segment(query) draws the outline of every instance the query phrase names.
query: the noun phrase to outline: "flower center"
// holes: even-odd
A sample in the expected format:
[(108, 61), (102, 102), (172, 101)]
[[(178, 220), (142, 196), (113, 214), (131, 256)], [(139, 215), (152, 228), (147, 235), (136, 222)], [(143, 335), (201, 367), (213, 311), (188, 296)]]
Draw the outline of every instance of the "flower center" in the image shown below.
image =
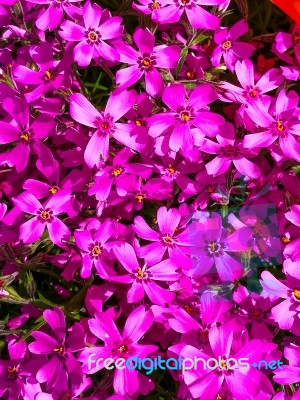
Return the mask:
[(85, 37), (88, 43), (88, 44), (92, 45), (93, 44), (99, 44), (101, 36), (99, 31), (95, 29), (91, 28), (90, 28), (84, 32)]
[(151, 65), (151, 62), (149, 58), (144, 58), (142, 61), (142, 65), (147, 68), (148, 67)]
[(232, 46), (232, 44), (230, 40), (228, 40), (224, 42), (222, 46), (224, 50), (229, 50)]
[(193, 120), (194, 116), (193, 108), (191, 107), (186, 107), (188, 108), (182, 107), (180, 107), (177, 112), (178, 112), (178, 117), (180, 122), (184, 124), (188, 123), (189, 121)]
[(57, 75), (55, 70), (51, 68), (52, 69), (47, 69), (45, 72), (44, 78), (47, 82), (48, 81), (52, 79), (55, 78), (56, 74)]
[(55, 347), (53, 351), (59, 355), (59, 356), (63, 356), (65, 352), (65, 349), (63, 345), (60, 346), (56, 348)]
[(294, 289), (293, 292), (293, 294), (297, 301), (298, 299), (300, 302), (300, 290), (298, 289)]
[(212, 255), (218, 256), (222, 255), (223, 252), (222, 249), (223, 248), (222, 244), (215, 241), (208, 243), (206, 249), (209, 256), (214, 256)]
[(172, 174), (174, 174), (176, 170), (175, 169), (173, 165), (171, 164), (169, 164), (168, 167), (168, 171)]
[(192, 71), (190, 70), (186, 72), (186, 78), (191, 80), (194, 79), (195, 75), (196, 74)]
[(142, 119), (140, 118), (136, 118), (135, 121), (134, 121), (137, 126), (146, 126), (146, 122)]
[(112, 171), (112, 175), (115, 177), (116, 177), (122, 174), (123, 170), (123, 168), (119, 166), (115, 167)]
[(216, 399), (217, 400), (225, 400), (218, 392)]
[(182, 112), (180, 115), (181, 120), (186, 122), (189, 121), (190, 117), (190, 116), (189, 112)]
[(223, 156), (231, 158), (236, 158), (240, 156), (240, 152), (238, 148), (231, 145), (229, 145), (221, 148), (221, 152), (223, 155)]
[(261, 314), (261, 310), (259, 309), (252, 309), (250, 312), (250, 314), (253, 318), (258, 319), (262, 316)]
[(160, 7), (160, 3), (156, 1), (152, 1), (154, 2), (151, 4), (150, 5), (150, 9), (152, 10), (159, 9)]
[(155, 57), (155, 56), (148, 54), (144, 54), (143, 56), (138, 58), (139, 68), (143, 70), (150, 70), (152, 69), (154, 64), (156, 64)]
[(53, 211), (49, 208), (45, 209), (39, 209), (38, 211), (38, 215), (41, 222), (52, 222), (54, 218), (53, 217)]
[(174, 244), (174, 240), (170, 234), (168, 234), (162, 237), (163, 242), (167, 245), (171, 245)]
[(290, 243), (291, 240), (286, 236), (282, 236), (281, 239), (282, 243), (286, 244)]
[(19, 371), (20, 373), (19, 367), (15, 366), (11, 367), (10, 366), (7, 370), (6, 380), (9, 381), (13, 381), (18, 377)]
[(20, 138), (23, 143), (28, 144), (29, 144), (31, 137), (32, 139), (33, 133), (31, 129), (25, 130), (27, 129), (22, 129), (22, 130), (19, 135)]
[(256, 89), (257, 88), (253, 88), (249, 93), (249, 95), (251, 98), (255, 98), (256, 97), (258, 93)]
[(100, 247), (96, 245), (96, 246), (93, 247), (92, 252), (94, 256), (97, 256), (101, 254), (102, 252), (101, 248)]
[(186, 304), (184, 307), (185, 311), (190, 315), (192, 315), (194, 312), (194, 307), (192, 305)]
[(105, 129), (106, 131), (109, 127), (109, 123), (107, 122), (102, 122), (101, 124), (101, 128)]
[(144, 199), (146, 197), (144, 193), (137, 193), (135, 196), (135, 197), (140, 204)]
[(52, 194), (56, 194), (59, 190), (60, 189), (56, 186), (53, 186), (49, 188), (49, 192)]
[(73, 395), (68, 393), (66, 394), (65, 394), (62, 400), (72, 400), (73, 399)]
[(285, 126), (282, 120), (278, 120), (276, 123), (276, 126), (277, 130), (281, 132), (285, 130)]
[(214, 191), (214, 187), (212, 185), (208, 185), (206, 189), (206, 190), (208, 193), (212, 193)]
[(126, 353), (128, 350), (127, 346), (124, 344), (122, 345), (118, 348), (118, 351), (121, 353)]

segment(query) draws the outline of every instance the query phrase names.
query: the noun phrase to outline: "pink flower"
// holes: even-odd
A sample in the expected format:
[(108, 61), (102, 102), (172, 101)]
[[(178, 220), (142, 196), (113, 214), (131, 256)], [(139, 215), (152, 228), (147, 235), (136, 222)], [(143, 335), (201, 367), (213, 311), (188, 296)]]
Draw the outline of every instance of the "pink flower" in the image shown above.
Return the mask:
[(38, 240), (42, 235), (46, 227), (48, 230), (49, 236), (53, 243), (61, 247), (63, 247), (62, 240), (68, 240), (70, 233), (69, 228), (56, 216), (65, 212), (66, 212), (66, 207), (70, 200), (69, 196), (61, 195), (57, 194), (48, 200), (44, 206), (31, 194), (25, 192), (13, 199), (14, 203), (23, 211), (29, 214), (35, 215), (35, 217), (20, 225), (20, 239), (26, 244), (32, 243)]
[(67, 41), (74, 42), (79, 42), (74, 48), (74, 58), (78, 65), (82, 67), (88, 66), (92, 59), (102, 58), (114, 61), (119, 59), (119, 55), (116, 49), (105, 42), (121, 37), (122, 32), (121, 19), (120, 17), (112, 17), (108, 11), (102, 9), (99, 5), (90, 3), (88, 0), (83, 7), (83, 17), (84, 27), (66, 19), (61, 25), (60, 36)]
[(35, 340), (35, 342), (30, 343), (28, 347), (31, 353), (49, 355), (49, 359), (45, 361), (44, 365), (39, 369), (36, 376), (38, 381), (41, 383), (47, 382), (48, 387), (53, 387), (62, 374), (64, 370), (68, 372), (70, 380), (78, 387), (81, 383), (83, 378), (80, 365), (72, 353), (80, 350), (85, 347), (83, 329), (79, 323), (75, 324), (69, 334), (68, 339), (66, 336), (66, 321), (64, 313), (59, 307), (55, 306), (53, 310), (45, 310), (43, 314), (44, 319), (51, 328), (52, 331), (51, 336), (41, 331), (33, 331), (31, 335)]
[(73, 119), (82, 124), (96, 129), (91, 138), (85, 150), (84, 157), (85, 161), (91, 168), (98, 163), (100, 159), (106, 161), (109, 153), (109, 136), (111, 135), (117, 140), (131, 148), (135, 148), (135, 142), (130, 136), (130, 131), (132, 127), (126, 124), (116, 122), (131, 109), (135, 102), (136, 98), (136, 93), (132, 90), (130, 91), (124, 91), (120, 93), (111, 93), (104, 111), (100, 113), (82, 94), (76, 93), (70, 97), (70, 113)]
[[(104, 368), (104, 360), (108, 358), (116, 359), (121, 358), (127, 359), (133, 357), (145, 358), (149, 354), (159, 349), (156, 345), (144, 344), (137, 343), (150, 328), (153, 322), (153, 315), (152, 311), (146, 311), (144, 306), (139, 306), (129, 315), (125, 323), (122, 335), (119, 331), (112, 318), (102, 313), (95, 314), (95, 318), (88, 320), (90, 330), (95, 336), (104, 342), (104, 346), (90, 347), (83, 350), (79, 357), (79, 361), (83, 362), (82, 369), (84, 373), (92, 374)], [(127, 394), (132, 395), (138, 391), (139, 385), (142, 375), (134, 369), (115, 369), (113, 384), (115, 391), (121, 395)], [(93, 355), (93, 359), (96, 363), (91, 362), (91, 355)]]
[(113, 250), (119, 262), (130, 274), (124, 275), (120, 275), (107, 278), (108, 280), (121, 283), (132, 284), (127, 294), (128, 303), (136, 303), (140, 301), (144, 298), (145, 292), (153, 304), (158, 304), (162, 305), (171, 303), (175, 298), (175, 293), (160, 286), (154, 281), (160, 281), (165, 282), (178, 280), (180, 274), (176, 271), (177, 267), (175, 260), (167, 259), (162, 261), (157, 264), (150, 266), (144, 262), (142, 263), (137, 260), (136, 254), (133, 248), (129, 243), (119, 245), (115, 245)]
[(185, 259), (184, 251), (190, 244), (190, 239), (188, 235), (188, 229), (184, 230), (179, 229), (179, 227), (181, 216), (180, 212), (176, 209), (168, 209), (165, 207), (160, 207), (157, 212), (157, 220), (159, 232), (155, 231), (151, 228), (148, 225), (142, 217), (138, 216), (135, 218), (133, 227), (135, 231), (140, 237), (153, 243), (139, 248), (137, 251), (138, 255), (143, 258), (151, 265), (161, 261), (167, 250), (170, 258)]
[(200, 132), (210, 137), (214, 137), (219, 131), (219, 126), (224, 123), (223, 117), (217, 114), (207, 111), (207, 105), (217, 99), (217, 94), (210, 84), (203, 84), (196, 87), (190, 94), (186, 101), (186, 94), (184, 84), (172, 84), (164, 90), (162, 98), (164, 102), (171, 110), (164, 113), (159, 113), (152, 116), (148, 121), (150, 126), (149, 133), (152, 137), (158, 137), (172, 127), (172, 130), (169, 142), (170, 149), (177, 152), (181, 148), (186, 154), (193, 147), (194, 139), (191, 130), (192, 127), (197, 127)]
[(212, 161), (208, 162), (205, 166), (208, 174), (215, 177), (228, 171), (232, 163), (240, 174), (256, 179), (260, 176), (260, 168), (254, 163), (249, 161), (246, 157), (254, 157), (248, 149), (244, 148), (241, 140), (235, 139), (235, 133), (233, 125), (227, 122), (224, 126), (224, 130), (221, 135), (217, 135), (216, 138), (219, 143), (217, 143), (207, 139), (200, 139), (199, 148), (204, 152), (211, 154), (218, 154)]
[(0, 139), (0, 145), (17, 142), (16, 146), (12, 149), (3, 154), (5, 154), (11, 165), (15, 166), (17, 172), (23, 171), (26, 167), (28, 163), (31, 150), (33, 150), (39, 157), (42, 164), (49, 166), (53, 161), (53, 156), (50, 149), (41, 141), (54, 133), (54, 118), (46, 114), (41, 114), (35, 119), (30, 116), (30, 109), (27, 103), (22, 99), (16, 97), (14, 98), (6, 98), (2, 103), (2, 107), (8, 112), (11, 117), (10, 122), (0, 121), (0, 128), (1, 132)]
[(118, 48), (121, 53), (120, 56), (120, 60), (132, 66), (118, 70), (116, 76), (116, 80), (120, 90), (126, 89), (137, 81), (145, 74), (146, 90), (150, 96), (155, 97), (163, 92), (164, 82), (157, 68), (175, 68), (178, 62), (180, 54), (180, 49), (177, 45), (165, 46), (160, 46), (154, 47), (155, 41), (154, 35), (147, 29), (143, 29), (139, 27), (134, 33), (133, 38), (139, 49), (139, 53), (128, 45), (118, 45)]
[(174, 23), (179, 21), (184, 12), (185, 12), (190, 23), (193, 28), (200, 29), (215, 29), (219, 26), (220, 20), (217, 16), (211, 14), (202, 7), (202, 5), (219, 5), (225, 1), (223, 0), (163, 0), (157, 2), (163, 6), (161, 7), (157, 7), (156, 13), (153, 16), (157, 22), (165, 24)]
[(286, 93), (286, 90), (281, 90), (278, 95), (276, 100), (275, 109), (271, 108), (269, 103), (270, 110), (268, 111), (266, 106), (263, 103), (254, 105), (254, 104), (249, 105), (246, 111), (255, 124), (260, 127), (260, 131), (246, 135), (244, 138), (244, 146), (248, 148), (252, 148), (269, 147), (278, 139), (280, 147), (286, 157), (300, 161), (300, 142), (293, 136), (295, 135), (300, 136), (300, 121), (299, 121), (297, 108), (299, 101), (299, 97), (297, 93), (293, 91)]
[(215, 33), (214, 40), (218, 46), (216, 48), (213, 52), (211, 58), (213, 66), (220, 66), (222, 56), (226, 65), (229, 70), (233, 72), (235, 68), (236, 61), (239, 59), (250, 58), (252, 54), (255, 50), (255, 48), (252, 44), (237, 41), (235, 40), (243, 35), (248, 32), (248, 23), (244, 20), (240, 20), (228, 30), (227, 28), (219, 28)]

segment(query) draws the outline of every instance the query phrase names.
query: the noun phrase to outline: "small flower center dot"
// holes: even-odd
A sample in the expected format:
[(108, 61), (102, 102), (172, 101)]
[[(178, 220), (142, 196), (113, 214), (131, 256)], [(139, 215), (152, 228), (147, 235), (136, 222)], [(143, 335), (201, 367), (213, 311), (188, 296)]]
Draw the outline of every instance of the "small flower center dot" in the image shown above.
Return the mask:
[(159, 9), (160, 7), (160, 3), (156, 1), (153, 1), (153, 2), (150, 7), (152, 10)]
[(187, 122), (190, 120), (190, 113), (185, 111), (183, 112), (181, 112), (180, 117), (182, 121)]
[(64, 355), (65, 350), (64, 345), (63, 347), (62, 345), (54, 349), (54, 352), (61, 356)]
[(189, 79), (194, 79), (195, 75), (196, 74), (192, 71), (187, 71), (186, 74), (186, 78)]
[(291, 240), (286, 236), (282, 236), (281, 239), (282, 243), (286, 244), (290, 243)]
[(143, 200), (144, 200), (145, 196), (143, 193), (139, 193), (137, 194), (136, 194), (135, 198), (137, 199), (140, 204)]
[(121, 167), (115, 167), (117, 168), (113, 169), (112, 174), (116, 177), (122, 174), (123, 170)]
[(169, 164), (168, 167), (168, 171), (172, 174), (174, 174), (176, 170), (175, 171), (175, 167), (171, 164)]
[(56, 194), (59, 190), (60, 189), (56, 186), (51, 187), (49, 188), (49, 192), (52, 194)]
[(128, 351), (128, 349), (126, 345), (125, 344), (121, 346), (118, 348), (118, 350), (119, 352), (124, 353)]
[(232, 46), (232, 44), (230, 40), (228, 40), (224, 42), (223, 45), (223, 49), (227, 50), (231, 48)]
[(283, 121), (279, 120), (278, 120), (276, 124), (277, 130), (281, 132), (284, 131), (285, 127), (283, 123)]
[(149, 67), (151, 64), (151, 60), (150, 59), (146, 57), (146, 59), (145, 57), (142, 61), (142, 65), (145, 67)]
[(298, 300), (300, 300), (300, 290), (298, 289), (294, 289), (293, 291), (294, 297)]
[(18, 367), (16, 366), (12, 366), (14, 367), (9, 367), (7, 370), (7, 380), (9, 381), (13, 381), (17, 378), (19, 371)]
[(94, 246), (92, 250), (93, 254), (93, 255), (97, 256), (101, 254), (102, 252), (102, 251), (99, 246)]

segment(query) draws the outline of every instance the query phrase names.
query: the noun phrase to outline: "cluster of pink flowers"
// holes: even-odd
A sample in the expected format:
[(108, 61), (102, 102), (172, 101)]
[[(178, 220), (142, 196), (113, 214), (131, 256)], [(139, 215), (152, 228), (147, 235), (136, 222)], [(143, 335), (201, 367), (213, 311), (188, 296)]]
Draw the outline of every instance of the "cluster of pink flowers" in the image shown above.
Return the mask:
[[(272, 43), (257, 42), (251, 38), (245, 14), (226, 27), (224, 21), (235, 2), (227, 0), (138, 0), (121, 2), (118, 11), (87, 0), (0, 0), (0, 114), (0, 394), (2, 400), (136, 400), (140, 399), (227, 400), (300, 400), (300, 107), (296, 84), (300, 74), (300, 26), (294, 25), (289, 32), (277, 32)], [(133, 368), (105, 368), (104, 359), (158, 358), (220, 357), (226, 368), (156, 371), (149, 375)], [(225, 361), (231, 357), (249, 359), (249, 370), (229, 369)], [(273, 370), (252, 367), (261, 360), (282, 360), (284, 365)], [(262, 54), (265, 49), (274, 56), (266, 59)], [(97, 359), (90, 369), (90, 355)]]

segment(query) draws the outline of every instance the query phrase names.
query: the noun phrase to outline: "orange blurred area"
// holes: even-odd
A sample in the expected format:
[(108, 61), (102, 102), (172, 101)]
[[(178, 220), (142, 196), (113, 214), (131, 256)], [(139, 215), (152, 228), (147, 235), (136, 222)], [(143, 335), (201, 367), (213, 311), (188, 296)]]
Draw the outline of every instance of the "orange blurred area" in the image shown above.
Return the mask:
[(300, 24), (300, 0), (272, 0), (272, 2), (276, 5), (283, 11), (291, 18), (299, 24)]

